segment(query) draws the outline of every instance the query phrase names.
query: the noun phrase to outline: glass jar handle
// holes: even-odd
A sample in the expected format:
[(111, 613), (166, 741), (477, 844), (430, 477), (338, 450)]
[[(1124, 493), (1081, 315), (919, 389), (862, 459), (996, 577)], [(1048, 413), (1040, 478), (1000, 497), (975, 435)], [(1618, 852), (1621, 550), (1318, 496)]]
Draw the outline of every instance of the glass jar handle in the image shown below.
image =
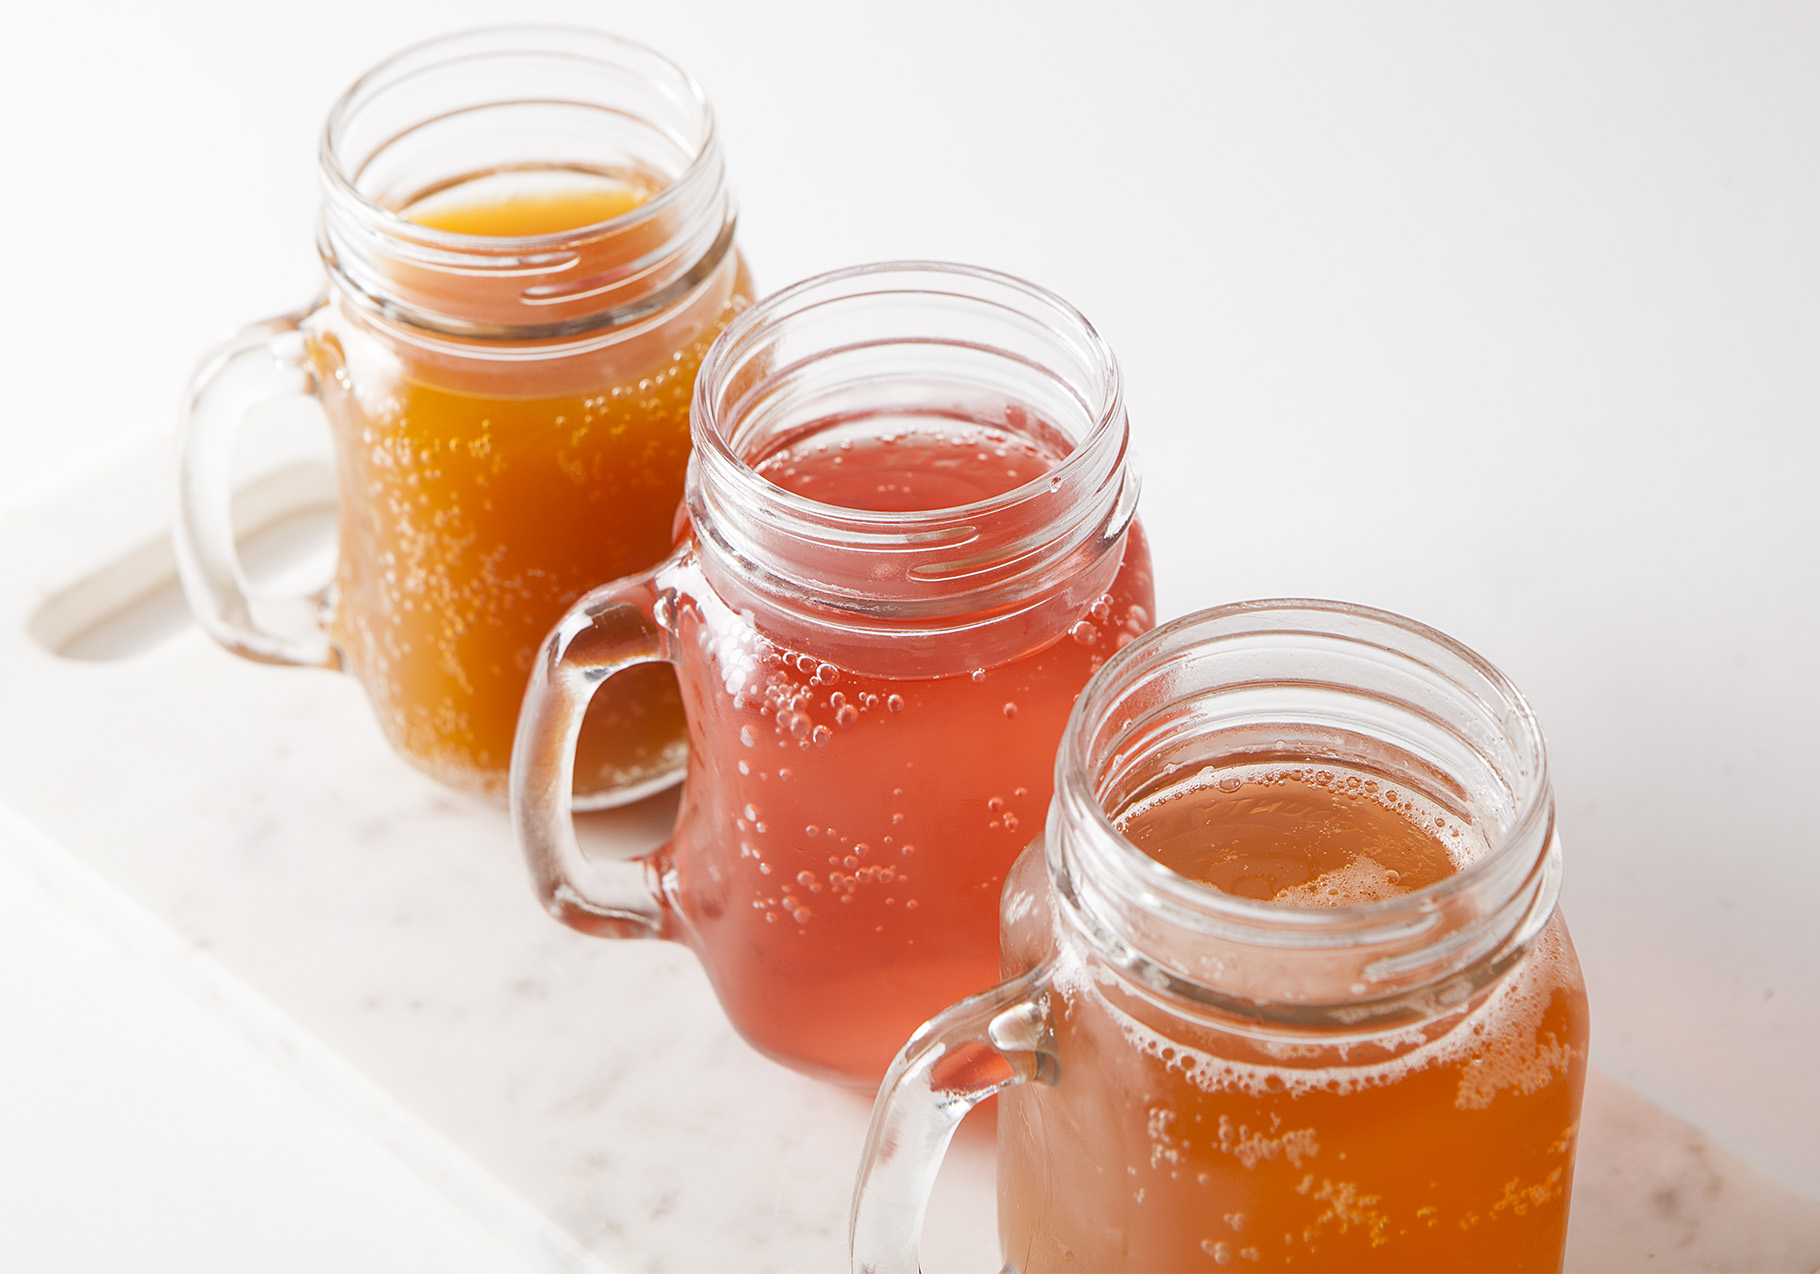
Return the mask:
[(853, 1274), (918, 1274), (920, 1236), (933, 1183), (952, 1136), (964, 1116), (985, 1098), (1023, 1082), (1053, 1083), (1058, 1075), (1048, 1016), (1048, 967), (1042, 966), (944, 1010), (920, 1028), (894, 1060), (877, 1097), (857, 1177), (850, 1219), (850, 1251)]
[(673, 662), (669, 627), (658, 618), (669, 615), (674, 593), (659, 580), (679, 559), (674, 557), (647, 572), (600, 586), (582, 597), (558, 623), (538, 653), (520, 712), (510, 767), (509, 794), (511, 817), (537, 893), (548, 913), (569, 926), (598, 937), (668, 938), (672, 915), (654, 866), (661, 849), (632, 860), (591, 860), (581, 850), (573, 826), (572, 787), (577, 743), (586, 711), (599, 686), (616, 673), (640, 663)]
[(176, 507), (172, 539), (180, 578), (192, 612), (215, 640), (234, 653), (258, 662), (340, 668), (342, 660), (328, 633), (329, 592), (326, 588), (302, 597), (259, 596), (250, 585), (236, 550), (230, 503), (230, 476), (234, 437), (252, 408), (276, 398), (317, 393), (301, 326), (311, 309), (248, 326), (210, 352), (195, 374), (179, 424)]

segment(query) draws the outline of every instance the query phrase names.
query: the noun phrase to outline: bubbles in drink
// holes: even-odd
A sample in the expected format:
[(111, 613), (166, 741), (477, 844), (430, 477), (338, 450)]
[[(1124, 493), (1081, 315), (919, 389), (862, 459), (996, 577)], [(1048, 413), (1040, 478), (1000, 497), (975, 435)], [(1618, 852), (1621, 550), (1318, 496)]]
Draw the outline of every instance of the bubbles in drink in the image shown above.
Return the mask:
[[(1584, 996), (1558, 917), (1504, 982), (1419, 1027), (1343, 1044), (1268, 1032), (1225, 1057), (1216, 1052), (1221, 1032), (1160, 1027), (1154, 1003), (1078, 950), (1064, 950), (1051, 988), (1054, 1039), (1067, 1085), (1019, 1087), (1001, 1098), (1000, 1129), (1013, 1128), (1000, 1160), (1001, 1210), (1018, 1244), (1034, 1220), (1084, 1268), (1192, 1268), (1223, 1251), (1231, 1264), (1354, 1269), (1469, 1268), (1491, 1250), (1516, 1268), (1554, 1268), (1558, 1262), (1571, 1163), (1578, 1071), (1585, 1063)], [(1116, 1200), (1103, 1187), (1102, 1162), (1143, 1135), (1150, 1153), (1127, 1170)], [(1059, 1167), (1042, 1130), (1063, 1126), (1083, 1169)], [(1218, 1202), (1242, 1199), (1255, 1206), (1219, 1214)], [(1127, 1115), (1134, 1091), (1153, 1104)]]
[(765, 454), (749, 458), (754, 470), (780, 488), (830, 506), (883, 512), (905, 512), (959, 508), (1012, 491), (1035, 476), (1049, 471), (1071, 447), (1066, 438), (1054, 429), (1029, 419), (1016, 430), (938, 411), (920, 411), (887, 421), (876, 415), (856, 420), (840, 416), (789, 436)]
[[(698, 929), (704, 960), (728, 979), (725, 1002), (738, 1027), (759, 1045), (793, 1053), (811, 1036), (831, 1052), (822, 1062), (848, 1076), (874, 1075), (931, 1012), (994, 981), (999, 966), (995, 918), (1004, 875), (1047, 801), (1057, 739), (1094, 654), (1065, 637), (1066, 621), (1049, 645), (1000, 667), (981, 657), (951, 674), (901, 677), (826, 660), (809, 638), (764, 626), (711, 597), (682, 615), (682, 638), (711, 654), (712, 714), (690, 724), (710, 744), (718, 731), (753, 732), (756, 754), (696, 748), (686, 802), (739, 811), (749, 800), (771, 827), (768, 836), (746, 833), (813, 912), (818, 945), (805, 944), (788, 908), (779, 906), (777, 926), (735, 906)], [(890, 444), (870, 447), (856, 435), (839, 475), (808, 446), (798, 447), (791, 468), (767, 471), (772, 481), (826, 503), (837, 490), (867, 491), (901, 479), (911, 486), (882, 496), (896, 503), (927, 498), (933, 489), (920, 472), (882, 475), (877, 464), (921, 465), (922, 442), (910, 428)], [(680, 827), (674, 850), (681, 879), (701, 879), (714, 847)], [(1148, 557), (1139, 534), (1132, 570), (1121, 574), (1116, 615), (1135, 599), (1148, 604)], [(761, 788), (759, 774), (786, 756), (794, 778)], [(858, 1020), (837, 1011), (857, 997), (874, 1002)], [(717, 692), (737, 672), (743, 707)], [(957, 448), (943, 455), (965, 470), (975, 457)], [(815, 894), (799, 879), (805, 870), (823, 889)], [(750, 758), (749, 774), (737, 770), (738, 755)], [(893, 993), (876, 996), (881, 979)]]

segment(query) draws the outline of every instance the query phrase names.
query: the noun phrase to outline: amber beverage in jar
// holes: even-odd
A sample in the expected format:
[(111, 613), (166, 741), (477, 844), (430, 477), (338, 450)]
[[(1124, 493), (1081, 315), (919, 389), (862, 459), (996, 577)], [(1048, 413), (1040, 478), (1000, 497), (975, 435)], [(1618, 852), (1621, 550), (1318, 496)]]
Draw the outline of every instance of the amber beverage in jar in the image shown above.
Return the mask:
[[(457, 35), (408, 49), (359, 80), (331, 112), (321, 151), (324, 199), (319, 245), (329, 282), (325, 300), (304, 314), (247, 329), (205, 363), (186, 422), (178, 542), (191, 602), (217, 639), (252, 659), (342, 667), (360, 678), (389, 741), (409, 761), (450, 786), (502, 797), (516, 718), (535, 648), (561, 613), (590, 586), (648, 567), (668, 553), (688, 454), (688, 406), (697, 368), (714, 338), (750, 299), (751, 287), (733, 242), (734, 212), (709, 108), (695, 82), (656, 53), (606, 35), (558, 28), (516, 28)], [(227, 532), (221, 457), (251, 402), (300, 389), (321, 399), (333, 434), (340, 500), (338, 565), (333, 589), (313, 600), (256, 597), (241, 577)], [(584, 807), (619, 803), (676, 780), (683, 765), (683, 724), (675, 677), (658, 667), (632, 673), (598, 697), (583, 733), (573, 795)]]
[(1057, 797), (1045, 835), (1015, 866), (1003, 900), (1004, 986), (940, 1014), (905, 1048), (881, 1092), (854, 1205), (854, 1269), (913, 1270), (919, 1205), (960, 1112), (999, 1092), (999, 1232), (1007, 1270), (1557, 1270), (1561, 1268), (1587, 1049), (1587, 1000), (1572, 946), (1555, 906), (1561, 862), (1541, 737), (1526, 703), (1495, 669), (1448, 638), (1402, 618), (1340, 603), (1271, 602), (1220, 608), (1156, 629), (1107, 666), (1082, 698), (1057, 760)]
[[(686, 540), (654, 572), (591, 593), (558, 626), (529, 688), (513, 765), (513, 813), (539, 895), (560, 920), (600, 936), (676, 938), (697, 951), (732, 1022), (755, 1047), (794, 1068), (841, 1082), (874, 1086), (906, 1033), (940, 1006), (998, 980), (997, 905), (1007, 869), (1038, 826), (1051, 794), (1054, 750), (1075, 699), (1095, 668), (1149, 624), (1153, 598), (1116, 361), (1084, 318), (1055, 296), (1014, 278), (965, 267), (905, 262), (840, 271), (785, 290), (738, 318), (710, 353), (697, 384)], [(588, 861), (579, 854), (563, 797), (574, 729), (595, 687), (655, 659), (677, 668), (690, 730), (689, 768), (674, 834), (665, 847), (636, 864)]]

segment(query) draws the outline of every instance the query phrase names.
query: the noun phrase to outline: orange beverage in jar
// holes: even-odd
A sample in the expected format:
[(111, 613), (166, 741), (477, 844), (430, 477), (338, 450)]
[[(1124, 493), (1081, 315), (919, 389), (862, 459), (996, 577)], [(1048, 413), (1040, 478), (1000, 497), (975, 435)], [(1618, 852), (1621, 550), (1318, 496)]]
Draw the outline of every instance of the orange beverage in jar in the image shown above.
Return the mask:
[[(598, 936), (675, 938), (696, 950), (731, 1020), (753, 1046), (806, 1073), (871, 1087), (905, 1034), (948, 1001), (997, 979), (997, 904), (1006, 870), (1038, 826), (1051, 793), (1054, 751), (1073, 701), (1095, 668), (1151, 623), (1150, 560), (1139, 526), (1116, 361), (1084, 319), (1058, 298), (1019, 280), (962, 266), (907, 263), (862, 267), (810, 280), (755, 305), (715, 345), (701, 371), (692, 423), (695, 449), (686, 487), (689, 533), (665, 564), (587, 595), (559, 624), (532, 676), (512, 766), (513, 814), (539, 896), (558, 919)], [(565, 802), (574, 727), (595, 689), (654, 660), (676, 667), (689, 726), (688, 771), (672, 840), (634, 865), (582, 857)]]
[(1587, 1000), (1573, 948), (1555, 907), (1560, 858), (1539, 732), (1515, 688), (1470, 651), (1409, 620), (1336, 602), (1252, 602), (1193, 615), (1141, 638), (1097, 675), (1069, 723), (1058, 762), (1058, 795), (1043, 839), (1015, 864), (1004, 893), (1001, 934), (1007, 983), (938, 1015), (902, 1051), (881, 1091), (854, 1202), (855, 1270), (913, 1271), (916, 1239), (903, 1223), (961, 1112), (999, 1092), (999, 1233), (1007, 1270), (1559, 1270), (1563, 1256), (1588, 1038)]
[[(350, 370), (345, 339), (329, 321), (318, 328), (314, 357), (332, 403), (342, 487), (365, 495), (343, 505), (335, 637), (349, 666), (361, 675), (383, 728), (401, 753), (450, 785), (500, 794), (532, 654), (558, 617), (589, 587), (653, 565), (669, 551), (689, 451), (688, 408), (696, 369), (715, 336), (751, 297), (750, 282), (741, 271), (717, 294), (668, 322), (595, 353), (476, 364), (477, 358), (399, 348), (391, 367)], [(659, 186), (637, 175), (537, 169), (491, 174), (446, 188), (402, 210), (415, 223), (463, 236), (559, 238), (626, 216), (659, 192)], [(634, 670), (597, 696), (582, 732), (577, 792), (608, 792), (637, 787), (680, 766), (685, 737), (674, 675), (657, 667)], [(601, 273), (632, 260), (648, 242), (614, 242), (577, 268)]]
[[(1053, 1004), (1056, 1052), (1100, 1062), (1076, 1073), (1064, 1113), (1035, 1089), (1008, 1095), (1002, 1135), (1011, 1152), (1001, 1166), (1001, 1228), (1028, 1245), (1015, 1264), (1020, 1271), (1083, 1269), (1557, 1270), (1561, 1265), (1587, 1045), (1586, 995), (1565, 929), (1556, 917), (1497, 988), (1395, 1038), (1285, 1044), (1160, 1017), (1142, 995), (1115, 984), (1057, 980)], [(1212, 774), (1153, 795), (1116, 816), (1118, 830), (1160, 864), (1224, 892), (1295, 908), (1344, 908), (1404, 896), (1454, 874), (1472, 830), (1369, 774), (1314, 765)]]
[[(187, 421), (177, 542), (187, 590), (210, 632), (236, 652), (268, 662), (337, 666), (360, 678), (390, 743), (418, 768), (459, 789), (503, 797), (517, 712), (537, 645), (563, 611), (589, 587), (654, 564), (670, 550), (688, 451), (688, 405), (697, 367), (718, 333), (749, 301), (752, 287), (733, 243), (734, 210), (706, 99), (685, 73), (649, 50), (602, 34), (555, 28), (500, 28), (426, 42), (382, 64), (356, 83), (331, 112), (321, 153), (324, 199), (319, 245), (329, 287), (313, 310), (246, 329), (203, 369)], [(319, 398), (331, 427), (340, 497), (340, 558), (332, 588), (309, 598), (252, 597), (235, 563), (220, 472), (238, 417), (259, 398), (301, 389)], [(574, 797), (589, 807), (626, 801), (678, 778), (685, 748), (676, 681), (663, 668), (632, 672), (599, 698), (583, 731)]]

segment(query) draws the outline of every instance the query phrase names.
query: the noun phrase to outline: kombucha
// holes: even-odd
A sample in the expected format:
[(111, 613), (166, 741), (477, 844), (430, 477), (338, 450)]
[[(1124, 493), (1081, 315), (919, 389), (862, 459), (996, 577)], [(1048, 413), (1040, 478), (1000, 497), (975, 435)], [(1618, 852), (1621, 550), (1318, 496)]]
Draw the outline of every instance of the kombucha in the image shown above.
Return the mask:
[[(1041, 827), (1051, 793), (1055, 751), (1073, 701), (1095, 668), (1152, 621), (1149, 552), (1134, 522), (1112, 587), (1063, 632), (1010, 661), (938, 678), (861, 675), (773, 641), (704, 590), (682, 615), (681, 643), (704, 646), (707, 657), (678, 660), (694, 739), (679, 831), (667, 852), (672, 898), (733, 1022), (751, 1044), (799, 1069), (871, 1088), (909, 1034), (939, 1008), (998, 981), (997, 906), (1006, 870)], [(895, 511), (951, 507), (992, 497), (1039, 478), (1065, 454), (1065, 446), (1044, 435), (936, 419), (869, 419), (812, 430), (752, 461), (755, 470), (786, 490), (848, 508)], [(739, 740), (737, 747), (706, 747), (705, 736)]]
[[(332, 329), (315, 333), (312, 350), (338, 430), (342, 489), (364, 497), (343, 502), (335, 639), (362, 679), (390, 741), (419, 767), (452, 786), (503, 796), (518, 710), (539, 643), (572, 602), (595, 585), (648, 568), (670, 551), (689, 449), (689, 403), (697, 367), (713, 339), (751, 297), (742, 267), (731, 286), (699, 313), (646, 324), (623, 343), (585, 354), (540, 358), (534, 346), (486, 350), (476, 343), (451, 358), (448, 344), (398, 342), (381, 357), (353, 333)], [(656, 194), (658, 185), (637, 175), (534, 170), (487, 174), (433, 193), (407, 206), (400, 215), (433, 228), (474, 236), (547, 236), (618, 218)], [(672, 672), (656, 665), (629, 670), (597, 694), (584, 724), (574, 780), (578, 797), (637, 785), (678, 766), (684, 744), (680, 701)], [(615, 264), (591, 258), (592, 270)]]
[[(1049, 999), (1063, 1085), (1026, 1085), (1005, 1093), (1000, 1118), (1000, 1227), (1009, 1270), (1559, 1270), (1588, 1037), (1585, 996), (1570, 942), (1557, 914), (1522, 961), (1488, 991), (1436, 1019), (1394, 1034), (1287, 1036), (1166, 1013), (1104, 968), (1090, 973), (1079, 955), (1063, 955)], [(1221, 891), (1290, 907), (1354, 905), (1409, 892), (1454, 874), (1475, 852), (1473, 829), (1413, 794), (1370, 776), (1327, 767), (1257, 767), (1198, 777), (1136, 801), (1113, 820), (1128, 840), (1168, 867)]]
[(658, 189), (655, 182), (633, 173), (610, 174), (571, 169), (508, 170), (467, 179), (413, 201), (400, 214), (408, 220), (437, 230), (487, 237), (524, 237), (563, 233), (610, 221), (644, 204)]

